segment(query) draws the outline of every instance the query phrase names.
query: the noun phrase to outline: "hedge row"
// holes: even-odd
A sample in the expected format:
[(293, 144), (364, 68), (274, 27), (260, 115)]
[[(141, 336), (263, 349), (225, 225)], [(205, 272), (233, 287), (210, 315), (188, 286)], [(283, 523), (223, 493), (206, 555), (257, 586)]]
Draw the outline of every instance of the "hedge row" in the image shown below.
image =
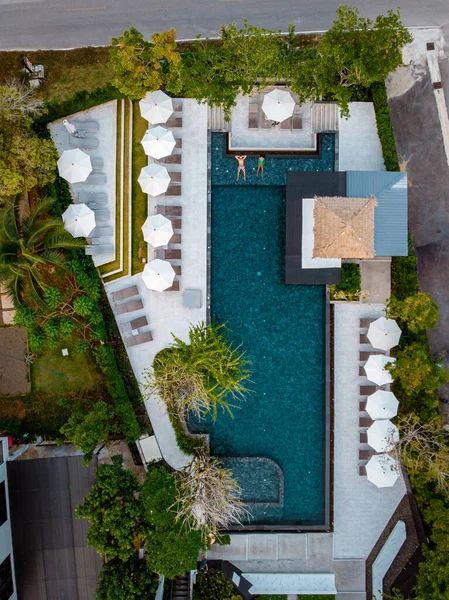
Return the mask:
[(385, 166), (387, 171), (392, 171), (396, 172), (400, 170), (398, 157), (394, 133), (390, 118), (390, 109), (388, 104), (386, 88), (384, 84), (379, 83), (373, 85), (370, 90), (375, 110), (378, 134), (380, 139)]

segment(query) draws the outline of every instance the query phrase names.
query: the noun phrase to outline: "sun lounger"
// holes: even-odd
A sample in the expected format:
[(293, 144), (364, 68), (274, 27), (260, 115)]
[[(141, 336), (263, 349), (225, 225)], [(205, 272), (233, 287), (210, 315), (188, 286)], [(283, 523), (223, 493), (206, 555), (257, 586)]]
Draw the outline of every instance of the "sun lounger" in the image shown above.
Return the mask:
[(170, 292), (175, 291), (179, 291), (179, 282), (180, 281), (176, 280), (172, 283), (174, 284), (169, 288), (163, 291)]
[(155, 214), (161, 214), (167, 217), (167, 218), (176, 217), (181, 217), (182, 215), (182, 206), (171, 206), (157, 205), (156, 207)]
[(182, 220), (180, 219), (171, 218), (171, 220), (172, 226), (174, 230), (181, 230), (182, 226)]
[(297, 130), (302, 129), (302, 116), (300, 107), (296, 106), (295, 106), (292, 118), (292, 128), (293, 130)]
[(90, 185), (101, 185), (106, 184), (107, 180), (106, 175), (105, 173), (97, 172), (91, 172), (91, 173), (83, 183)]
[(386, 353), (382, 351), (376, 351), (372, 350), (374, 351), (360, 351), (359, 354), (359, 358), (360, 362), (364, 362), (367, 361), (370, 356), (375, 355), (383, 355)]
[(265, 115), (262, 110), (261, 119), (261, 127), (264, 129), (268, 129), (272, 128), (273, 122), (270, 120), (266, 119)]
[(182, 101), (175, 101), (177, 102), (173, 102), (173, 108), (174, 112), (182, 112), (183, 108), (183, 104)]
[(85, 254), (88, 255), (110, 254), (114, 254), (114, 247), (115, 246), (107, 244), (109, 245), (104, 245), (86, 246), (85, 249)]
[(117, 307), (119, 315), (120, 314), (137, 311), (138, 310), (143, 309), (143, 305), (142, 301), (139, 299), (119, 304)]
[(367, 417), (359, 417), (359, 427), (362, 428), (367, 428), (371, 426), (373, 422), (371, 418)]
[(359, 401), (359, 410), (360, 412), (364, 412), (366, 409), (366, 401)]
[(370, 342), (366, 334), (360, 334), (360, 339), (359, 337), (360, 344), (370, 344)]
[(106, 204), (104, 203), (92, 202), (88, 202), (90, 203), (86, 203), (89, 208), (94, 211), (97, 210), (105, 209), (106, 208)]
[(137, 335), (126, 338), (127, 345), (132, 347), (133, 346), (139, 345), (153, 340), (151, 332), (147, 331)]
[(359, 451), (359, 460), (363, 461), (368, 460), (375, 454), (375, 451), (373, 450), (366, 449), (362, 449), (360, 450)]
[(97, 245), (103, 245), (108, 242), (106, 241), (104, 237), (91, 237), (89, 243), (94, 246)]
[(75, 120), (70, 122), (75, 126), (78, 131), (91, 132), (98, 132), (99, 130), (99, 123), (96, 121), (91, 120), (87, 121), (78, 121)]
[(175, 148), (177, 149), (181, 149), (182, 147), (182, 138), (176, 138), (176, 143)]
[(99, 142), (97, 138), (93, 137), (78, 138), (71, 136), (69, 141), (70, 145), (76, 148), (89, 148), (94, 149), (98, 148)]
[(359, 369), (359, 376), (362, 377), (366, 377), (366, 373), (365, 370), (363, 366), (360, 366)]
[(96, 222), (97, 221), (106, 221), (110, 219), (110, 211), (101, 209), (102, 210), (96, 209), (94, 210)]
[(182, 180), (182, 173), (180, 172), (169, 172), (169, 175), (172, 183), (180, 183)]
[(250, 103), (249, 105), (248, 128), (251, 129), (258, 129), (259, 127), (259, 104), (258, 102), (256, 103)]
[(363, 329), (369, 328), (369, 325), (376, 320), (378, 320), (375, 318), (361, 318), (360, 321), (360, 328)]
[(172, 115), (168, 120), (165, 126), (167, 128), (182, 128), (183, 120), (182, 122), (182, 117), (174, 115)]
[(119, 301), (124, 300), (137, 295), (139, 294), (138, 287), (135, 285), (112, 293), (112, 297), (115, 302)]
[(359, 475), (361, 476), (365, 476), (365, 477), (367, 476), (366, 467), (364, 466), (359, 466)]
[(282, 122), (280, 126), (282, 130), (291, 130), (292, 128), (292, 118), (289, 118)]
[(94, 202), (100, 204), (106, 204), (108, 200), (106, 193), (102, 192), (92, 192), (80, 191), (78, 194), (78, 203), (84, 203), (89, 204), (87, 203)]
[(159, 162), (163, 162), (166, 164), (178, 164), (178, 165), (182, 164), (182, 154), (173, 154), (166, 157), (161, 161)]
[(367, 396), (372, 394), (376, 391), (377, 387), (374, 385), (361, 385), (363, 386), (359, 386), (359, 390), (360, 396)]
[(166, 196), (180, 196), (182, 192), (182, 189), (180, 185), (169, 185), (169, 186), (166, 192)]
[(145, 315), (130, 321), (131, 328), (132, 330), (136, 330), (140, 328), (144, 327), (149, 324)]
[(164, 260), (180, 260), (181, 258), (181, 250), (179, 249), (157, 249), (155, 253), (156, 258), (158, 258)]
[(103, 168), (103, 161), (102, 157), (91, 157), (91, 161), (92, 167), (94, 170), (98, 170)]
[(172, 244), (181, 244), (181, 237), (182, 237), (180, 233), (174, 233), (172, 237), (169, 242), (170, 246)]
[(176, 275), (178, 276), (182, 275), (182, 269), (181, 265), (172, 265), (172, 267), (174, 270)]
[(360, 444), (367, 444), (367, 433), (365, 432), (361, 432), (360, 435)]
[(113, 228), (110, 226), (103, 226), (105, 227), (98, 226), (100, 227), (95, 227), (93, 231), (88, 235), (91, 237), (109, 237), (113, 236)]

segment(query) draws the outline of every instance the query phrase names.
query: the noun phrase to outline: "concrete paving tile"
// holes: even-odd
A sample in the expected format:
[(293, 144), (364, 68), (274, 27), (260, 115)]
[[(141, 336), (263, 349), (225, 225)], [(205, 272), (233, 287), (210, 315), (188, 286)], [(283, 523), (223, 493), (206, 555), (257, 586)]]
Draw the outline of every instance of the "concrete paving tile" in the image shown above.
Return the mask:
[(277, 534), (255, 534), (248, 537), (248, 560), (261, 559), (269, 560), (272, 559), (277, 559), (277, 550), (278, 538)]
[(284, 559), (299, 560), (307, 558), (307, 534), (278, 534), (278, 557), (280, 560)]

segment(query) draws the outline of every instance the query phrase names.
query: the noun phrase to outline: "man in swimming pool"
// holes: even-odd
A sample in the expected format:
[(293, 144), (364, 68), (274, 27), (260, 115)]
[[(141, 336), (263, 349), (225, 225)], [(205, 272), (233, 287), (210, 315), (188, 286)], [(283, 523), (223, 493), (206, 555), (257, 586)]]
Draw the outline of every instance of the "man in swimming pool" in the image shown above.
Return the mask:
[(242, 172), (244, 177), (245, 182), (246, 180), (246, 168), (245, 170), (244, 162), (247, 156), (245, 155), (236, 155), (235, 157), (238, 162), (237, 179), (238, 182), (240, 176), (240, 172)]
[(263, 155), (259, 155), (258, 162), (258, 168), (257, 166), (256, 176), (258, 176), (259, 172), (260, 170), (262, 174), (262, 177), (264, 177), (264, 166), (265, 158)]

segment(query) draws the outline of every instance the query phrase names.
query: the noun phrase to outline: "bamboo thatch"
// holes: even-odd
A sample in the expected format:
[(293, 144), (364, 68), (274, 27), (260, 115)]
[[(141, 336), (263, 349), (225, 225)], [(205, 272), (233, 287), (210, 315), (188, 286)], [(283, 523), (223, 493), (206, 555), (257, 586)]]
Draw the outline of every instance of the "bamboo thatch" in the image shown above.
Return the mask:
[(314, 214), (314, 246), (313, 257), (327, 258), (368, 259), (374, 257), (374, 209), (377, 205), (376, 198), (315, 197)]

